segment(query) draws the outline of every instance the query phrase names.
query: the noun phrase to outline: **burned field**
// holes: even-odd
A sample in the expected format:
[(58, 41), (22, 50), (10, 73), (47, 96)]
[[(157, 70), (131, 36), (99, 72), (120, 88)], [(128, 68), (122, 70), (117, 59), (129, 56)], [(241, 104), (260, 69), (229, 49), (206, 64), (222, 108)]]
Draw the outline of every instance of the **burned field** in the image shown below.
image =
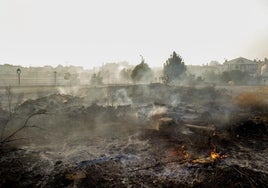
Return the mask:
[(267, 150), (268, 142), (268, 104), (266, 99), (268, 95), (267, 88), (253, 88), (249, 91), (238, 88), (190, 87), (174, 87), (158, 84), (134, 86), (80, 89), (77, 96), (57, 93), (52, 93), (33, 99), (27, 98), (16, 107), (10, 116), (6, 110), (1, 110), (1, 128), (0, 187), (265, 187), (268, 183), (268, 154)]

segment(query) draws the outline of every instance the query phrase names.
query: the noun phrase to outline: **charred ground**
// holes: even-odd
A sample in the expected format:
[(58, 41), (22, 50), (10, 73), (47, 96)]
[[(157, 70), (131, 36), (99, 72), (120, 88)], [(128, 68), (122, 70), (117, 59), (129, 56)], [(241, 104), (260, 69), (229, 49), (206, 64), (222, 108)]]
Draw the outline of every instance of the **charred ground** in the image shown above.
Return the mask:
[[(24, 101), (17, 106), (11, 116), (6, 110), (1, 110), (1, 126), (5, 128), (1, 139), (0, 180), (0, 187), (147, 187), (265, 187), (268, 182), (267, 150), (268, 142), (268, 111), (266, 98), (268, 95), (267, 88), (251, 88), (250, 92), (244, 88), (186, 87), (175, 87), (158, 84), (132, 86), (80, 89), (76, 90), (76, 95), (61, 94), (55, 91), (33, 98), (25, 96)], [(23, 126), (26, 126), (9, 139), (7, 138)]]

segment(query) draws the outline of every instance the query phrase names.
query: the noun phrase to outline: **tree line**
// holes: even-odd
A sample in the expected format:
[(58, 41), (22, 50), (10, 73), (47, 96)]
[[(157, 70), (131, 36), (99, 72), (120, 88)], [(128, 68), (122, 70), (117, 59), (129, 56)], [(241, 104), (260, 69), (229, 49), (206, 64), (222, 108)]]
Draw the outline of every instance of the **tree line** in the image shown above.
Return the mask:
[[(141, 58), (141, 62), (132, 68), (124, 68), (119, 72), (119, 76), (121, 80), (125, 81), (129, 81), (133, 83), (147, 83), (158, 82), (166, 84), (176, 84), (185, 83), (192, 84), (201, 83), (226, 84), (236, 84), (240, 85), (255, 84), (260, 84), (261, 82), (260, 77), (255, 77), (245, 71), (237, 70), (226, 70), (218, 71), (207, 69), (209, 70), (204, 71), (202, 75), (195, 75), (191, 73), (190, 68), (188, 70), (182, 57), (174, 51), (167, 60), (163, 63), (163, 67), (160, 74), (154, 75), (154, 72), (145, 61), (142, 55)], [(103, 77), (108, 75), (98, 73), (94, 73), (91, 78), (91, 84), (98, 85), (103, 83)]]
[[(178, 81), (184, 78), (186, 74), (185, 74), (187, 69), (185, 64), (181, 56), (179, 55), (174, 51), (170, 57), (166, 61), (163, 66), (162, 76), (159, 78), (161, 82), (166, 83), (170, 83)], [(155, 79), (153, 71), (145, 61), (145, 60), (142, 55), (141, 58), (141, 62), (132, 69), (124, 68), (119, 73), (121, 78), (126, 80), (130, 80), (134, 83), (150, 83), (154, 81), (155, 81)], [(91, 78), (91, 84), (98, 85), (96, 84), (101, 84), (103, 79), (100, 73), (94, 73)]]

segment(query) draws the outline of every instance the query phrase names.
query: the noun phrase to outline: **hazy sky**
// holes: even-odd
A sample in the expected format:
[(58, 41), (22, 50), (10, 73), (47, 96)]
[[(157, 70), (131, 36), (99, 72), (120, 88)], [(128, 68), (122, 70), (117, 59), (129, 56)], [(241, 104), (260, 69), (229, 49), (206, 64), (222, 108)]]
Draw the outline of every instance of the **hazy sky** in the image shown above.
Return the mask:
[(151, 66), (161, 66), (174, 50), (180, 54), (187, 64), (205, 64), (212, 60), (223, 62), (224, 58), (231, 59), (241, 56), (252, 59), (268, 57), (268, 0), (0, 0), (0, 64), (14, 64), (26, 66), (41, 66), (46, 64), (54, 66), (60, 64), (64, 65), (69, 64), (83, 66), (87, 68), (101, 65), (107, 62), (127, 61), (132, 64), (140, 63), (140, 53), (144, 56), (146, 62)]

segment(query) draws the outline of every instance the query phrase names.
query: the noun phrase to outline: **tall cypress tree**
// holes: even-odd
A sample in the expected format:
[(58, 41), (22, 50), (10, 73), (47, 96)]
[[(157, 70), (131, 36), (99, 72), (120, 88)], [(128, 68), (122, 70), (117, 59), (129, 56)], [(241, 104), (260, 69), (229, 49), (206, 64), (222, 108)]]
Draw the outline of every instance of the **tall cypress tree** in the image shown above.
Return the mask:
[(164, 65), (163, 73), (165, 81), (168, 82), (170, 82), (181, 79), (183, 75), (184, 75), (186, 71), (186, 67), (182, 58), (180, 57), (182, 56), (177, 55), (175, 51), (174, 51), (170, 58), (168, 58), (168, 59)]

